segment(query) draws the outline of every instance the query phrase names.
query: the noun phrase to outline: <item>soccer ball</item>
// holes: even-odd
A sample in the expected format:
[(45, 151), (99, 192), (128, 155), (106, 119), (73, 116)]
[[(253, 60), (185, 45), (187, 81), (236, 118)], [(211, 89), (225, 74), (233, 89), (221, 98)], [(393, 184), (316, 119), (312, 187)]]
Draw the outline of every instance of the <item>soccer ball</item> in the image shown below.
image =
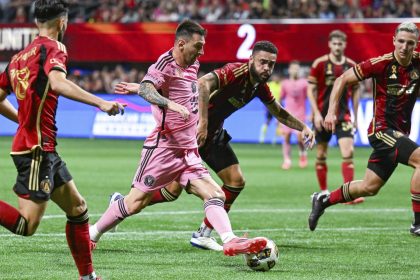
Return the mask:
[(277, 262), (279, 257), (279, 253), (278, 249), (276, 245), (273, 240), (268, 240), (266, 247), (256, 254), (245, 254), (244, 257), (246, 263), (252, 270), (257, 271), (267, 271), (274, 267)]

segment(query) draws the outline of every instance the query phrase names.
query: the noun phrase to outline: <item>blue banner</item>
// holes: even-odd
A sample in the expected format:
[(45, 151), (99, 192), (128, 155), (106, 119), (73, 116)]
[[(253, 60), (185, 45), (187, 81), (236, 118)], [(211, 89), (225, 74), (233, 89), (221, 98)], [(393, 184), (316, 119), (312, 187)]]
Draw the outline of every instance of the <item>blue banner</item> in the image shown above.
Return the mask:
[[(130, 96), (112, 95), (98, 95), (106, 100), (117, 100), (127, 104), (125, 115), (111, 117), (92, 106), (86, 105), (61, 97), (60, 96), (57, 116), (58, 137), (102, 138), (144, 139), (151, 131), (155, 125), (149, 104), (138, 96), (134, 95)], [(265, 107), (258, 99), (254, 99), (253, 101), (243, 108), (236, 112), (226, 120), (225, 127), (235, 142), (257, 143), (259, 140), (261, 126), (265, 121), (266, 112)], [(367, 128), (373, 115), (373, 103), (372, 99), (362, 99), (360, 103), (358, 115), (358, 129), (355, 139), (356, 146), (364, 146), (369, 145), (367, 137)], [(412, 127), (410, 138), (420, 144), (419, 133), (419, 129), (420, 101), (417, 101), (413, 114)], [(17, 127), (16, 124), (0, 116), (0, 135), (5, 136), (14, 136)], [(274, 119), (269, 126), (266, 134), (265, 141), (269, 144), (275, 135), (277, 123)], [(15, 107), (17, 103), (15, 98), (12, 94), (8, 98)], [(276, 142), (281, 143), (281, 136)]]

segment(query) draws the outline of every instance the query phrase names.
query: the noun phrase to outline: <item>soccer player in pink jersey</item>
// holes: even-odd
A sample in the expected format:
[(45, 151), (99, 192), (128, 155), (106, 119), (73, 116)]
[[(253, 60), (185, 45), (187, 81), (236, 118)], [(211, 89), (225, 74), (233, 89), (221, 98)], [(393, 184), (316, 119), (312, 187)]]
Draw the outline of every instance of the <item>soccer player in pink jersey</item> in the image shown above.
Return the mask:
[(324, 123), (325, 130), (334, 131), (336, 127), (339, 101), (345, 87), (366, 79), (372, 78), (374, 86), (374, 115), (368, 129), (369, 142), (373, 149), (367, 167), (363, 180), (348, 181), (330, 194), (314, 193), (312, 200), (312, 210), (308, 220), (310, 230), (315, 230), (319, 219), (327, 207), (340, 203), (351, 201), (359, 197), (372, 196), (376, 195), (385, 184), (392, 174), (399, 163), (412, 167), (414, 171), (410, 186), (412, 205), (414, 219), (409, 232), (415, 236), (420, 236), (420, 147), (409, 138), (413, 108), (420, 93), (420, 58), (419, 53), (414, 51), (418, 45), (419, 31), (416, 25), (412, 22), (404, 22), (397, 26), (393, 39), (394, 51), (378, 57), (369, 59), (349, 69), (336, 80), (331, 94), (329, 107)]
[[(315, 132), (317, 151), (315, 167), (317, 177), (320, 189), (323, 193), (328, 193), (327, 178), (328, 169), (327, 162), (327, 158), (328, 144), (331, 139), (332, 135), (331, 131), (327, 131), (323, 128), (322, 124), (327, 113), (331, 91), (335, 80), (337, 78), (348, 69), (354, 66), (355, 62), (343, 54), (346, 47), (347, 37), (345, 33), (339, 30), (334, 30), (329, 35), (328, 45), (330, 49), (329, 53), (318, 58), (313, 62), (308, 79), (308, 96), (313, 114), (313, 121)], [(354, 149), (354, 132), (357, 128), (357, 116), (360, 93), (360, 89), (358, 83), (344, 88), (339, 102), (337, 127), (335, 133), (342, 158), (342, 162), (341, 169), (342, 171), (343, 183), (353, 179), (354, 173), (353, 153)], [(352, 100), (354, 119), (352, 123), (349, 107), (350, 99)], [(358, 203), (363, 202), (364, 198), (360, 198), (350, 203)]]
[[(281, 99), (284, 103), (284, 107), (287, 111), (292, 112), (295, 117), (305, 123), (306, 115), (307, 83), (306, 79), (299, 77), (300, 65), (298, 61), (292, 61), (289, 65), (288, 71), (290, 77), (282, 82)], [(282, 168), (285, 170), (289, 170), (292, 164), (291, 157), (291, 150), (290, 139), (292, 133), (296, 133), (298, 138), (299, 158), (299, 165), (302, 169), (307, 166), (307, 155), (303, 140), (302, 133), (291, 128), (283, 124), (282, 130), (284, 138), (283, 145), (283, 161)]]
[[(17, 235), (26, 236), (32, 236), (36, 231), (45, 212), (49, 199), (53, 201), (66, 213), (67, 221), (65, 230), (68, 245), (82, 280), (91, 280), (100, 279), (96, 275), (93, 268), (89, 235), (88, 210), (84, 199), (79, 192), (65, 163), (56, 152), (56, 140), (57, 130), (55, 117), (60, 95), (87, 104), (92, 105), (111, 115), (116, 115), (125, 108), (117, 102), (106, 101), (85, 91), (72, 82), (66, 79), (66, 73), (67, 53), (66, 48), (61, 42), (67, 26), (68, 16), (68, 4), (66, 0), (36, 0), (34, 4), (34, 14), (39, 34), (26, 48), (13, 56), (5, 71), (0, 74), (0, 100), (4, 100), (7, 93), (14, 92), (18, 102), (18, 128), (13, 140), (11, 154), (17, 170), (17, 178), (13, 189), (17, 195), (19, 207), (17, 209), (5, 202), (0, 200), (0, 225)], [(3, 112), (13, 120), (17, 119), (15, 113), (9, 104), (3, 102)]]
[[(222, 190), (226, 199), (224, 205), (226, 212), (230, 211), (231, 206), (244, 188), (245, 180), (238, 159), (229, 142), (231, 137), (223, 127), (224, 121), (232, 114), (256, 98), (260, 99), (278, 121), (302, 132), (309, 148), (312, 148), (315, 139), (312, 130), (305, 124), (296, 118), (286, 110), (276, 101), (266, 84), (274, 69), (278, 51), (274, 44), (268, 41), (259, 41), (254, 45), (251, 57), (247, 62), (229, 63), (205, 75), (199, 79), (200, 103), (200, 119), (198, 127), (197, 138), (199, 146), (199, 154), (212, 170), (216, 172), (223, 183)], [(205, 217), (197, 232), (193, 233), (190, 243), (199, 248), (219, 251), (224, 250), (211, 235), (213, 228), (217, 229), (217, 225), (213, 225), (211, 220)], [(173, 182), (168, 186), (155, 191), (151, 200), (150, 204), (175, 201), (183, 190), (178, 182)], [(122, 197), (119, 193), (113, 193), (111, 201)]]
[(152, 113), (157, 123), (156, 127), (145, 141), (142, 152), (139, 166), (133, 180), (131, 190), (127, 196), (121, 197), (112, 203), (96, 224), (90, 227), (90, 236), (94, 246), (101, 236), (129, 216), (138, 213), (149, 204), (154, 192), (159, 190), (173, 181), (177, 182), (189, 192), (201, 198), (204, 202), (204, 209), (206, 217), (211, 222), (223, 241), (224, 254), (229, 256), (246, 253), (257, 253), (266, 246), (267, 240), (261, 237), (251, 239), (238, 237), (233, 233), (229, 218), (224, 208), (225, 196), (219, 185), (212, 179), (203, 164), (198, 151), (197, 138), (197, 123), (199, 119), (199, 98), (203, 98), (199, 93), (197, 77), (199, 66), (198, 57), (204, 53), (204, 49), (206, 30), (193, 21), (188, 20), (181, 23), (176, 30), (174, 47), (162, 55), (148, 70), (146, 75), (140, 84), (132, 83), (121, 83), (116, 86), (116, 93), (137, 93), (152, 105)]

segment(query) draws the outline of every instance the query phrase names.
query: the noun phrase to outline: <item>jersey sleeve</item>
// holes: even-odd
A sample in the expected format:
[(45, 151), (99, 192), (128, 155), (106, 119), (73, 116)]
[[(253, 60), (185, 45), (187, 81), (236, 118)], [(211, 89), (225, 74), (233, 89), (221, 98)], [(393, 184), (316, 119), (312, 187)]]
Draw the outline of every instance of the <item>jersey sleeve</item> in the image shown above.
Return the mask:
[(367, 60), (364, 61), (358, 64), (353, 67), (353, 70), (359, 81), (361, 81), (377, 75), (378, 74), (382, 73), (383, 68), (383, 64), (381, 59), (380, 57), (378, 58), (374, 58)]
[(44, 64), (44, 70), (47, 75), (50, 71), (55, 70), (63, 72), (67, 75), (67, 70), (66, 66), (67, 60), (67, 52), (65, 46), (61, 43), (56, 41), (47, 47), (47, 55), (46, 60)]
[(156, 68), (156, 64), (154, 64), (150, 66), (147, 72), (142, 81), (143, 82), (149, 82), (153, 83), (153, 84), (156, 89), (156, 90), (160, 90), (163, 86), (165, 81), (165, 75), (163, 71), (161, 71)]
[(318, 84), (318, 80), (320, 75), (319, 76), (320, 70), (320, 64), (322, 63), (318, 63), (314, 62), (311, 67), (310, 72), (308, 78), (308, 83), (317, 84)]
[(213, 72), (216, 76), (218, 79), (219, 84), (219, 88), (222, 88), (234, 81), (236, 78), (236, 77), (233, 70), (234, 66), (232, 63), (229, 63), (220, 68), (214, 70)]
[(269, 104), (275, 101), (275, 99), (273, 95), (270, 90), (270, 89), (266, 83), (262, 84), (264, 85), (261, 85), (258, 91), (258, 95), (257, 95), (263, 103), (268, 104)]

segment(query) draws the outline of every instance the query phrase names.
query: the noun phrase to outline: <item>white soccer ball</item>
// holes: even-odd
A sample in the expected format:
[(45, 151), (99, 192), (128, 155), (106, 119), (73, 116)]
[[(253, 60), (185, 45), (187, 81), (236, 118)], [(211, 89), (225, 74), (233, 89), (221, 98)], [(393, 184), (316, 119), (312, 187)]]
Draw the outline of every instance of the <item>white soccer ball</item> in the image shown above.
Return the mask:
[(246, 263), (252, 270), (257, 271), (267, 271), (273, 268), (277, 262), (279, 257), (279, 253), (278, 249), (276, 245), (273, 240), (268, 240), (266, 247), (258, 253), (256, 254), (245, 254), (244, 257)]

